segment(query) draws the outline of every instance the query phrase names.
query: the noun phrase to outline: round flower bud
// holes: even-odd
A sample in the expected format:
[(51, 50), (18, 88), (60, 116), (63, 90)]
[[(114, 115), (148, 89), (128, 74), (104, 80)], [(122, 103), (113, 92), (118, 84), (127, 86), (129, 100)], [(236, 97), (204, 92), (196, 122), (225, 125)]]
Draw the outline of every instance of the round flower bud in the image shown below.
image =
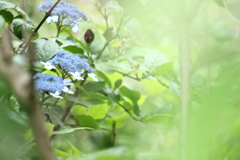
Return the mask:
[(84, 36), (84, 40), (87, 42), (85, 43), (92, 43), (92, 42), (94, 39), (94, 34), (91, 29), (89, 29), (85, 32)]
[(134, 65), (135, 69), (138, 69), (140, 65), (140, 63), (139, 62), (135, 62)]

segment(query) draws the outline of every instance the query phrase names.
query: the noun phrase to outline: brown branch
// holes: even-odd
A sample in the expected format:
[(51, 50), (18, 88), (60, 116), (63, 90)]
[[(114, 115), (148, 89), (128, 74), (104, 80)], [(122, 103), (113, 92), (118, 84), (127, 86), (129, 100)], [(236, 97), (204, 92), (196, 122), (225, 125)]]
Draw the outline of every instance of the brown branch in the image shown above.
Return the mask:
[(33, 81), (31, 77), (31, 76), (16, 65), (12, 60), (10, 43), (11, 43), (10, 38), (9, 32), (5, 31), (3, 34), (4, 39), (2, 39), (2, 43), (0, 43), (0, 73), (3, 78), (10, 86), (21, 107), (25, 110), (28, 115), (31, 127), (37, 143), (37, 147), (42, 160), (55, 160), (56, 158), (54, 154), (50, 144), (48, 140), (48, 136), (47, 131), (43, 122), (44, 122), (42, 115), (40, 111), (37, 97), (34, 88)]
[(44, 17), (38, 25), (32, 32), (32, 33), (26, 42), (25, 45), (22, 50), (20, 54), (23, 54), (29, 45), (34, 36), (36, 35), (38, 31), (45, 21), (51, 14), (52, 11), (57, 5), (61, 0), (57, 0), (59, 1), (55, 1), (57, 2), (46, 12)]
[[(61, 118), (61, 121), (64, 122), (69, 114), (74, 103), (75, 102), (70, 102), (67, 106), (64, 113)], [(84, 78), (85, 79), (81, 81), (80, 83), (81, 87), (85, 82), (88, 76), (89, 75), (85, 74)], [(54, 127), (54, 131), (56, 131), (60, 130), (61, 127), (60, 124), (58, 124)], [(78, 95), (78, 90), (77, 88), (74, 94), (74, 97), (77, 97)], [(53, 135), (50, 137), (50, 141), (52, 141), (54, 139), (55, 135)]]

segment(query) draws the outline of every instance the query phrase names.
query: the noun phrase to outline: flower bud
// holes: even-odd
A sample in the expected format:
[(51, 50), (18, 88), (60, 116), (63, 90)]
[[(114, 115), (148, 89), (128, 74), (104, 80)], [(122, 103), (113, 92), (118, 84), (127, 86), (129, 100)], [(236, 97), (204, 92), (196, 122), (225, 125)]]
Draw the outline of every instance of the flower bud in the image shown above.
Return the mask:
[(84, 36), (84, 40), (87, 42), (85, 43), (92, 43), (92, 42), (94, 39), (94, 34), (91, 29), (89, 29), (85, 32)]
[(135, 62), (134, 65), (135, 69), (138, 69), (140, 65), (140, 63), (139, 62)]

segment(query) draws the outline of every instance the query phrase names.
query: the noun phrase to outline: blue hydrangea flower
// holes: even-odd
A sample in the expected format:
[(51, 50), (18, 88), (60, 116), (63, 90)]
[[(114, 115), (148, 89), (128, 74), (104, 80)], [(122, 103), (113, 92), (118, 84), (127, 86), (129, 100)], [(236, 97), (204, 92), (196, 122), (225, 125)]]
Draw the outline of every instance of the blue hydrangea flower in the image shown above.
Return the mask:
[[(52, 16), (48, 17), (46, 21), (49, 23), (51, 22), (55, 22), (58, 20), (58, 16), (60, 20), (65, 20), (64, 23), (65, 26), (71, 26), (73, 32), (80, 32), (79, 28), (78, 30), (78, 25), (77, 20), (87, 20), (86, 14), (82, 11), (77, 8), (78, 7), (72, 4), (64, 1), (62, 1), (58, 3), (58, 5), (53, 9), (52, 14)], [(56, 2), (52, 1), (45, 1), (39, 5), (39, 11), (41, 12), (45, 12), (49, 10), (54, 4)]]
[(94, 70), (88, 63), (86, 59), (83, 59), (79, 57), (79, 56), (75, 54), (71, 54), (68, 52), (63, 50), (59, 50), (56, 54), (53, 59), (49, 61), (52, 65), (60, 65), (62, 69), (66, 70), (65, 71), (74, 73), (77, 72), (82, 72), (82, 70), (84, 70), (88, 72), (93, 72)]
[(47, 74), (37, 73), (33, 78), (35, 83), (35, 87), (37, 91), (40, 91), (49, 92), (53, 93), (57, 91), (61, 91), (65, 86), (64, 87), (63, 79), (60, 77), (49, 74)]

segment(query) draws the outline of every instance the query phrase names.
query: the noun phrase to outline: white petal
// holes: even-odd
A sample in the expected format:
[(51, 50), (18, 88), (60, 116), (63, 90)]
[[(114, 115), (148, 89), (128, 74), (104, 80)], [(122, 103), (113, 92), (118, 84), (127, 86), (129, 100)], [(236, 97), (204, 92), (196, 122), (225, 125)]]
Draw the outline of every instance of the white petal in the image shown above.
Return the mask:
[(65, 86), (73, 85), (74, 84), (69, 82), (72, 81), (68, 79), (64, 79), (63, 82)]
[(50, 70), (56, 68), (56, 67), (49, 62), (44, 63), (46, 62), (41, 62), (39, 63), (43, 64), (45, 69)]
[(63, 99), (63, 97), (62, 96), (58, 96), (62, 93), (58, 91), (54, 92), (56, 93), (51, 93), (49, 94), (56, 98), (60, 98)]
[(69, 73), (74, 76), (75, 79), (80, 80), (84, 80), (81, 76), (79, 72), (73, 72), (75, 73), (71, 72)]
[(80, 33), (81, 32), (78, 26), (79, 25), (74, 25), (72, 28), (72, 32), (76, 33)]
[(96, 75), (97, 74), (92, 73), (88, 73), (88, 76), (92, 78), (94, 81), (98, 81), (98, 79)]
[(58, 20), (58, 16), (51, 16), (47, 18), (46, 21), (48, 24), (52, 22), (57, 22)]

